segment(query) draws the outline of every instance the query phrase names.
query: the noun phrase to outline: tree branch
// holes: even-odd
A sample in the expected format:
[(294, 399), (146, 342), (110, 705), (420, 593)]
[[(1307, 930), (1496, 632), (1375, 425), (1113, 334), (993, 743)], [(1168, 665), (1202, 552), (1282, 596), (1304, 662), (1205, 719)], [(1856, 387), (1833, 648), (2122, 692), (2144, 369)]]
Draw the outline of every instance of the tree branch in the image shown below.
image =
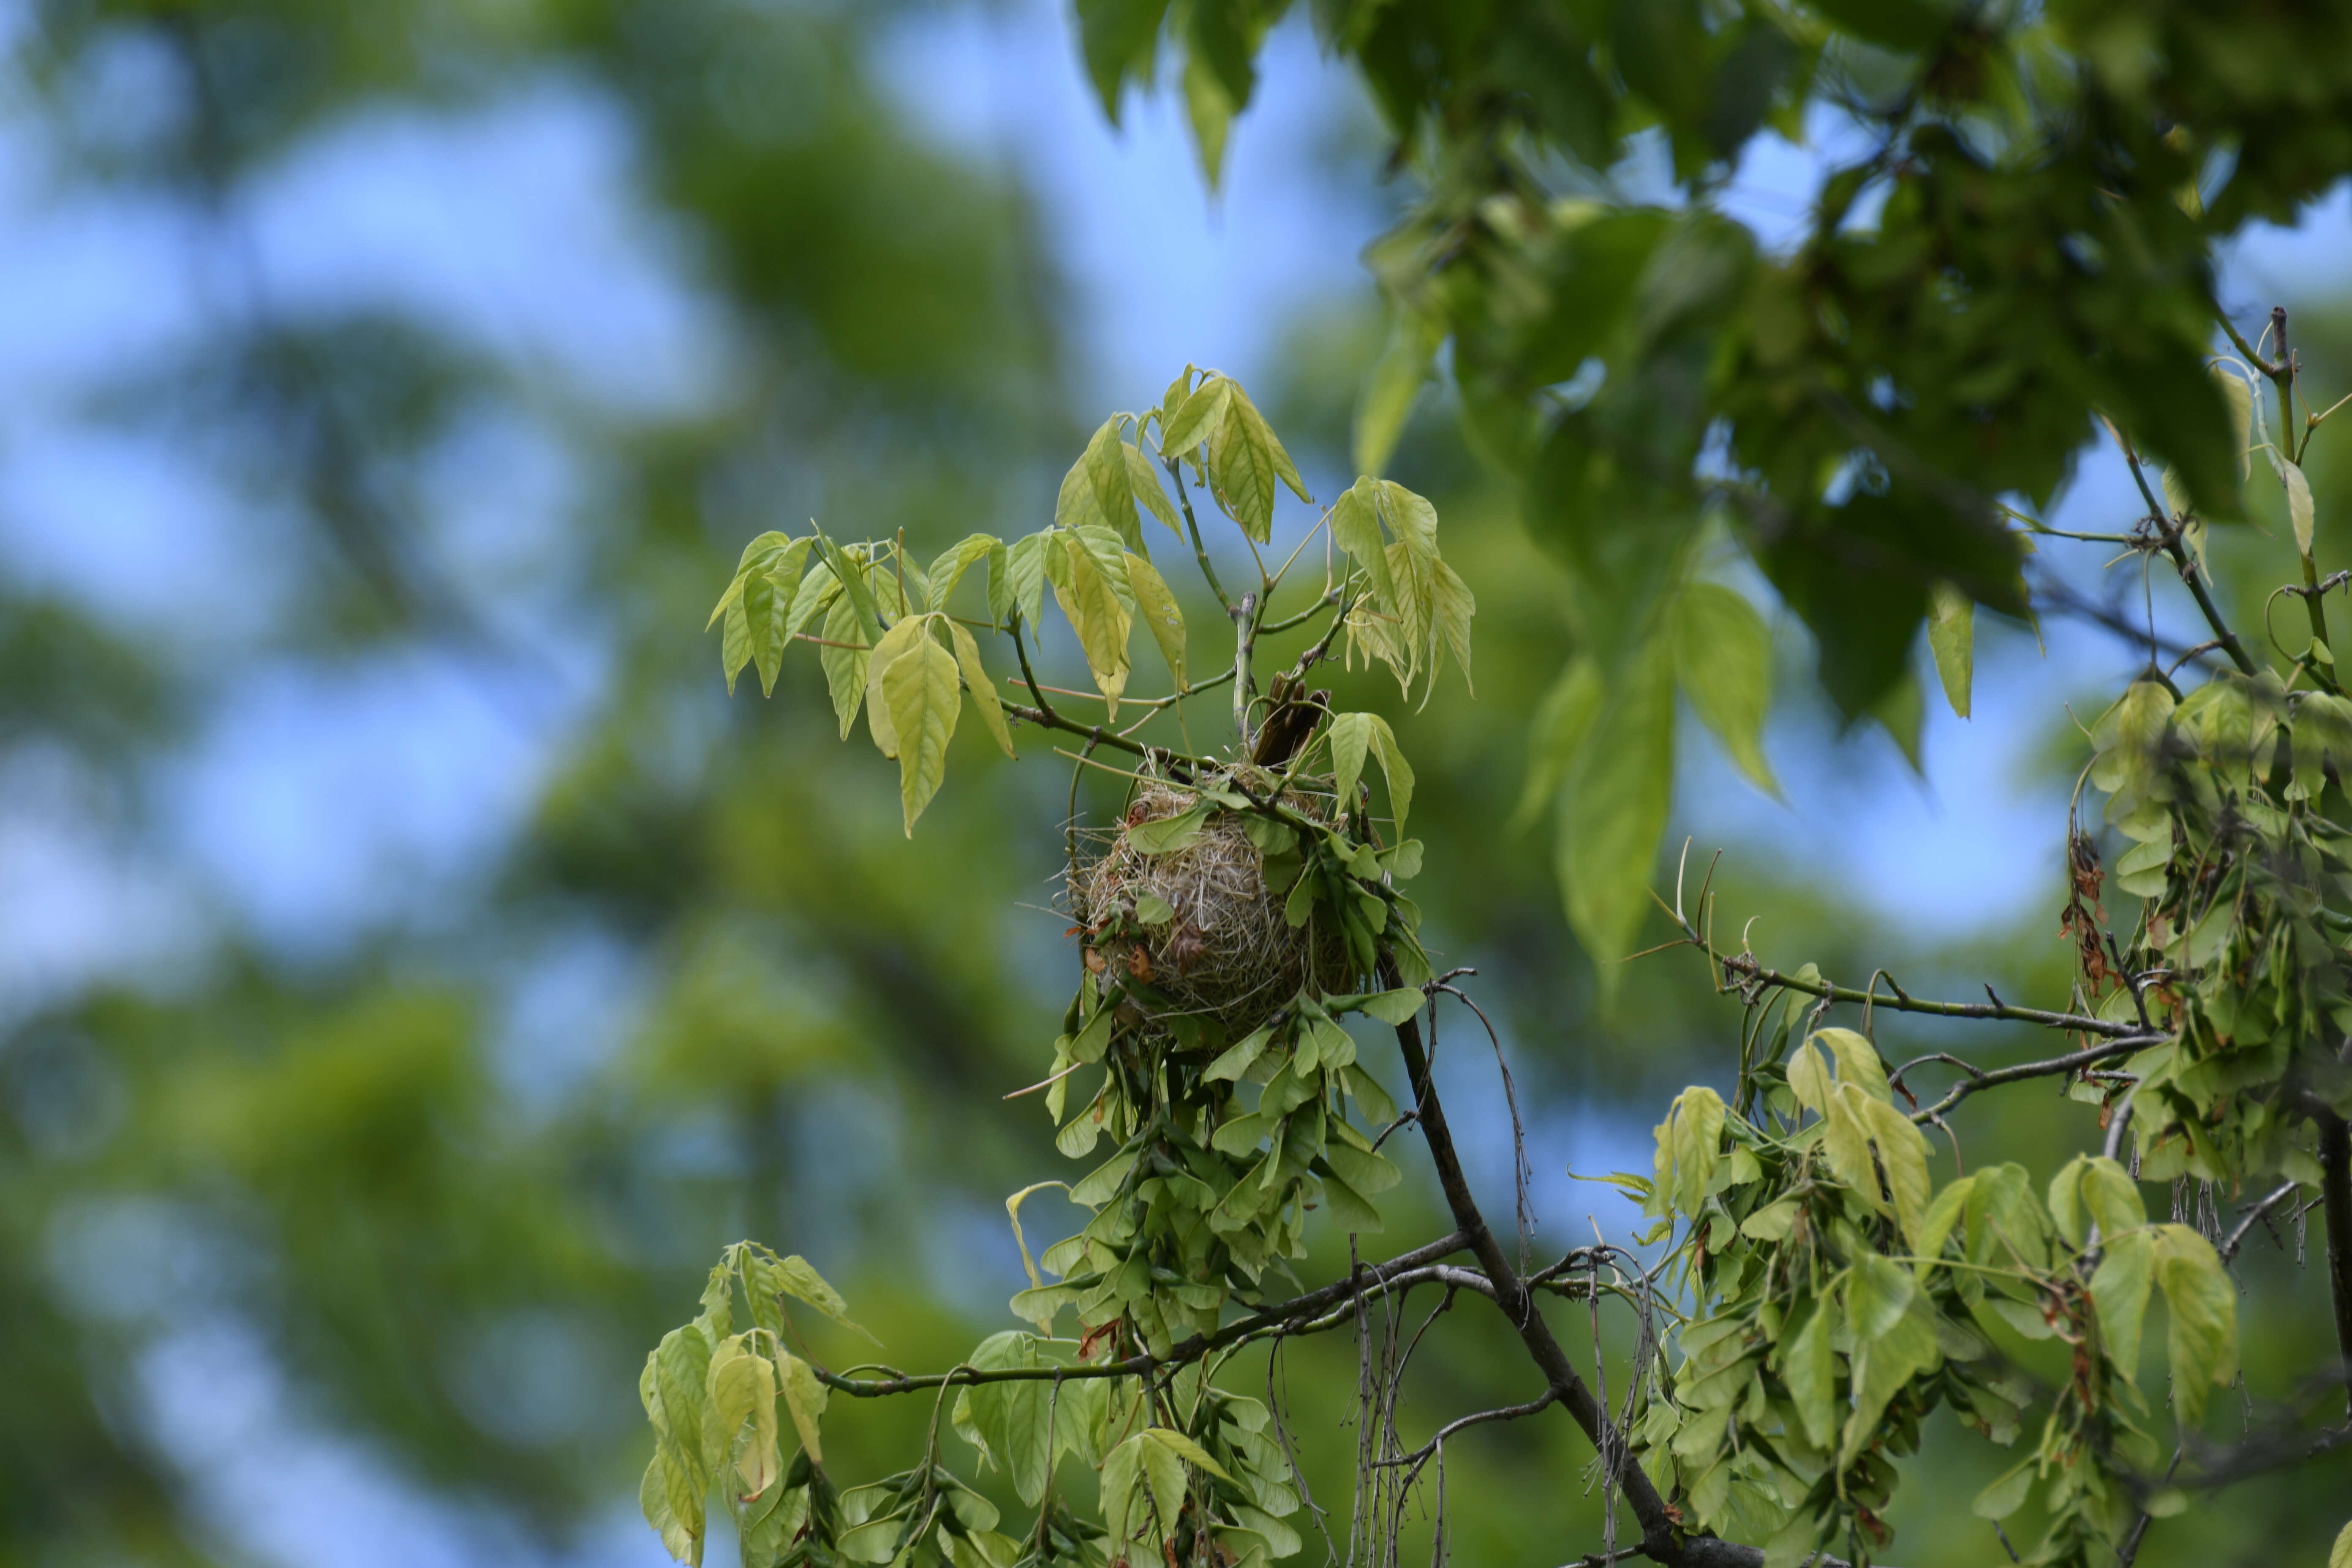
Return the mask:
[(1914, 998), (1889, 984), (1893, 995), (1877, 994), (1874, 982), (1868, 991), (1807, 980), (1762, 966), (1750, 954), (1723, 955), (1705, 949), (1742, 988), (1778, 987), (1837, 1002), (1861, 1004), (1921, 1015), (1980, 1020), (2024, 1022), (2045, 1027), (2115, 1038), (2145, 1037), (2148, 1032), (2139, 1026), (2098, 1018), (2091, 1016), (2014, 1006), (1993, 999), (1986, 1003), (1962, 1003)]
[[(1550, 1387), (1604, 1458), (1617, 1458), (1622, 1466), (1613, 1481), (1622, 1489), (1643, 1529), (1643, 1549), (1659, 1563), (1690, 1563), (1675, 1524), (1653, 1482), (1627, 1452), (1626, 1445), (1561, 1347), (1484, 1218), (1460, 1163), (1442, 1103), (1437, 1096), (1416, 1016), (1395, 1026), (1419, 1120), (1447, 1205), (1495, 1290), (1495, 1299)], [(1402, 984), (1393, 959), (1381, 958), (1381, 979), (1391, 989)], [(1761, 1552), (1741, 1561), (1761, 1564)]]
[[(2338, 1373), (2352, 1387), (2352, 1136), (2344, 1119), (2331, 1110), (2321, 1110), (2315, 1119), (2319, 1129), (2319, 1157), (2323, 1174), (2322, 1192), (2328, 1255), (2328, 1271), (2336, 1336), (2341, 1359)], [(2347, 1394), (2347, 1412), (2352, 1414), (2352, 1394)]]
[(1291, 1326), (1352, 1299), (1444, 1276), (1446, 1282), (1485, 1290), (1487, 1281), (1463, 1269), (1432, 1270), (1428, 1266), (1469, 1246), (1469, 1239), (1459, 1230), (1343, 1279), (1248, 1314), (1208, 1335), (1196, 1335), (1173, 1346), (1166, 1356), (1140, 1354), (1094, 1365), (982, 1370), (961, 1365), (944, 1373), (893, 1375), (876, 1379), (858, 1379), (814, 1367), (816, 1376), (829, 1386), (856, 1397), (885, 1397), (906, 1393), (997, 1382), (1049, 1381), (1148, 1375), (1163, 1367), (1180, 1366), (1275, 1328)]

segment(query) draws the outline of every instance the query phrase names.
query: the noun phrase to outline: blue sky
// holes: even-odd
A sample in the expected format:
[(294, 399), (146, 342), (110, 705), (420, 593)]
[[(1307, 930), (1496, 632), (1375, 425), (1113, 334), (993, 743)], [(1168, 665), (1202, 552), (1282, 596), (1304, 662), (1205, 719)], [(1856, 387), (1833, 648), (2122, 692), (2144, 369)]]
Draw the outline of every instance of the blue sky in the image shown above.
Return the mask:
[[(236, 200), (247, 260), (229, 268), (188, 243), (190, 216), (132, 193), (59, 189), (28, 118), (0, 94), (0, 569), (222, 669), (202, 726), (153, 785), (171, 803), (158, 843), (62, 754), (0, 749), (0, 1018), (121, 966), (169, 982), (194, 961), (208, 920), (224, 912), (296, 956), (327, 951), (376, 922), (417, 920), (492, 862), (601, 678), (592, 649), (514, 690), (451, 652), (405, 651), (324, 668), (257, 655), (251, 645), (293, 588), (279, 563), (289, 521), (242, 506), (194, 453), (107, 429), (84, 416), (82, 399), (125, 369), (167, 358), (264, 290), (276, 310), (311, 314), (386, 304), (427, 315), (525, 376), (618, 424), (697, 404), (729, 374), (722, 334), (697, 296), (692, 249), (635, 199), (626, 125), (580, 82), (551, 75), (462, 115), (373, 109), (294, 151)], [(1084, 406), (1145, 405), (1186, 359), (1255, 374), (1287, 321), (1338, 296), (1370, 297), (1358, 252), (1385, 226), (1394, 196), (1363, 178), (1367, 110), (1296, 20), (1270, 46), (1263, 107), (1236, 128), (1223, 195), (1205, 192), (1173, 102), (1137, 100), (1114, 134), (1077, 68), (1066, 15), (1055, 0), (1012, 0), (908, 22), (879, 51), (882, 76), (929, 135), (1014, 170), (1040, 202), (1067, 278)], [(2105, 640), (2058, 628), (2046, 658), (2021, 634), (1986, 635), (1975, 719), (1965, 725), (1931, 700), (1926, 777), (1915, 780), (1882, 737), (1838, 741), (1820, 716), (1792, 710), (1769, 742), (1790, 804), (1766, 801), (1707, 752), (1684, 784), (1682, 824), (1704, 840), (1800, 842), (1813, 869), (1924, 938), (1994, 922), (2047, 894), (2061, 825), (2021, 781), (2044, 723), (2053, 668), (2086, 689), (2119, 667)], [(203, 1482), (226, 1530), (268, 1559), (333, 1567), (524, 1560), (500, 1524), (431, 1509), (291, 1409), (262, 1345), (197, 1311), (149, 1363), (155, 1429)], [(433, 529), (448, 557), (509, 588), (496, 608), (528, 627), (534, 602), (521, 579), (593, 474), (526, 413), (487, 416), (439, 456), (425, 488)], [(2339, 288), (2352, 209), (2340, 191), (2296, 231), (2252, 234), (2232, 254), (2226, 293), (2234, 304)], [(1743, 165), (1731, 206), (1770, 240), (1801, 215), (1818, 164), (1807, 151), (1768, 141)], [(94, 113), (147, 103), (153, 64), (127, 54), (96, 73)], [(620, 1506), (579, 1562), (658, 1563), (659, 1550)], [(558, 978), (518, 1001), (518, 1028), (556, 1037), (577, 995)], [(2101, 470), (2078, 486), (2066, 514), (2086, 526), (2123, 515), (2120, 479)], [(1557, 1170), (1549, 1148), (1623, 1142), (1624, 1129), (1575, 1124), (1541, 1131), (1538, 1165)], [(593, 952), (575, 961), (591, 989), (609, 972)]]

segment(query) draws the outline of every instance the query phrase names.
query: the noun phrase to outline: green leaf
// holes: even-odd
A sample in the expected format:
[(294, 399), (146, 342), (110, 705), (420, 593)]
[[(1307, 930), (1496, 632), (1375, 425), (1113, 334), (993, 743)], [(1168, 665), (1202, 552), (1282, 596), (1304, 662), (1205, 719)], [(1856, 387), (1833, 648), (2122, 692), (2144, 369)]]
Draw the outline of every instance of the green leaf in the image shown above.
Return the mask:
[(1114, 128), (1119, 124), (1122, 89), (1130, 76), (1147, 85), (1151, 79), (1156, 41), (1170, 0), (1077, 0), (1076, 7), (1082, 54), (1091, 80)]
[(1395, 1121), (1398, 1107), (1384, 1088), (1362, 1066), (1349, 1065), (1343, 1072), (1349, 1093), (1355, 1098), (1361, 1111), (1370, 1123), (1383, 1125)]
[(1353, 447), (1354, 466), (1360, 474), (1377, 474), (1387, 463), (1424, 384), (1429, 381), (1433, 362), (1445, 334), (1444, 321), (1432, 314), (1401, 307), (1392, 311), (1390, 335), (1382, 352), (1367, 374), (1357, 410)]
[(1262, 1026), (1218, 1056), (1202, 1073), (1205, 1080), (1238, 1081), (1263, 1052), (1273, 1037), (1273, 1026)]
[(1335, 715), (1328, 722), (1328, 734), (1334, 772), (1335, 792), (1340, 803), (1339, 809), (1352, 812), (1362, 768), (1370, 749), (1373, 716), (1367, 713), (1354, 712)]
[(1836, 1317), (1833, 1296), (1825, 1292), (1818, 1300), (1801, 1330), (1783, 1342), (1780, 1352), (1784, 1379), (1810, 1443), (1817, 1449), (1826, 1449), (1837, 1434), (1836, 1409), (1833, 1401), (1835, 1372), (1833, 1340)]
[(887, 671), (901, 658), (912, 654), (919, 644), (930, 641), (926, 633), (929, 616), (908, 616), (897, 622), (877, 639), (867, 661), (866, 710), (873, 741), (885, 757), (898, 759), (899, 752), (896, 725), (883, 694), (883, 681)]
[(748, 1331), (722, 1342), (709, 1363), (706, 1387), (722, 1445), (730, 1445), (748, 1421), (753, 1428), (740, 1447), (736, 1463), (745, 1499), (760, 1496), (780, 1478), (782, 1464), (779, 1445), (775, 1365), (765, 1357), (743, 1349), (753, 1334)]
[(1059, 604), (1076, 632), (1092, 676), (1108, 700), (1109, 717), (1116, 718), (1118, 698), (1123, 690), (1129, 671), (1127, 647), (1130, 628), (1128, 613), (1119, 601), (1110, 581), (1083, 541), (1074, 533), (1058, 534), (1059, 549), (1048, 549), (1045, 564)]
[(1695, 582), (1675, 595), (1668, 613), (1677, 679), (1699, 716), (1720, 739), (1742, 772), (1760, 788), (1778, 796), (1779, 788), (1762, 751), (1761, 737), (1770, 701), (1771, 648), (1769, 630), (1752, 605), (1734, 590), (1712, 584)]
[(1191, 391), (1178, 408), (1163, 409), (1160, 447), (1162, 451), (1171, 455), (1193, 449), (1222, 428), (1234, 387), (1225, 377), (1211, 376)]
[(954, 645), (955, 657), (964, 682), (989, 732), (1007, 757), (1017, 758), (1000, 700), (991, 678), (982, 663), (976, 641), (961, 625), (950, 619), (947, 624)]
[(1176, 816), (1129, 826), (1124, 831), (1124, 841), (1129, 848), (1142, 855), (1160, 855), (1186, 847), (1198, 837), (1213, 808), (1208, 802), (1199, 802)]
[(2145, 1313), (2151, 1288), (2155, 1239), (2145, 1232), (2126, 1234), (2107, 1242), (2089, 1289), (2099, 1319), (2103, 1342), (2117, 1370), (2127, 1378), (2136, 1378)]
[(1336, 1139), (1326, 1146), (1324, 1159), (1354, 1193), (1369, 1197), (1393, 1187), (1401, 1182), (1402, 1174), (1397, 1166), (1379, 1153), (1358, 1149)]
[[(1465, 581), (1443, 560), (1433, 559), (1430, 562), (1432, 610), (1434, 630), (1441, 636), (1444, 646), (1452, 650), (1464, 673), (1466, 689), (1475, 692), (1472, 680), (1471, 623), (1475, 614), (1475, 598)], [(1433, 679), (1438, 665), (1433, 655), (1432, 674)]]
[(1008, 623), (1016, 611), (1034, 635), (1037, 626), (1045, 582), (1045, 550), (1055, 535), (1049, 530), (1028, 535), (1010, 545), (1000, 554), (992, 552), (990, 590), (992, 615), (999, 623)]
[(1368, 1199), (1337, 1175), (1323, 1178), (1325, 1207), (1343, 1231), (1359, 1234), (1379, 1234), (1384, 1229), (1384, 1223), (1377, 1209)]
[(1876, 1148), (1902, 1233), (1916, 1247), (1921, 1239), (1932, 1186), (1927, 1164), (1928, 1150), (1924, 1134), (1903, 1112), (1885, 1101), (1866, 1098), (1861, 1101), (1864, 1123)]
[(2168, 1350), (2174, 1401), (2183, 1422), (2192, 1426), (2201, 1419), (2210, 1385), (2226, 1385), (2235, 1379), (2238, 1367), (2237, 1293), (2210, 1243), (2190, 1226), (2168, 1224), (2155, 1228), (2155, 1274), (2166, 1296), (2168, 1310)]
[(845, 595), (835, 598), (823, 626), (826, 644), (820, 650), (820, 661), (839, 722), (839, 738), (845, 741), (853, 726), (866, 690), (872, 637), (861, 622), (851, 599)]
[(1976, 1517), (1995, 1521), (2006, 1519), (2022, 1505), (2031, 1493), (2038, 1467), (2038, 1456), (2030, 1456), (1985, 1488), (1971, 1503), (1971, 1511)]
[(1162, 487), (1159, 469), (1151, 459), (1137, 444), (1122, 442), (1120, 446), (1131, 491), (1146, 509), (1181, 540), (1185, 535), (1180, 515)]
[(1402, 1026), (1416, 1015), (1424, 1002), (1424, 995), (1417, 987), (1403, 987), (1369, 995), (1359, 1004), (1359, 1010), (1380, 1022), (1394, 1026)]
[(748, 616), (742, 602), (743, 579), (737, 578), (715, 614), (724, 616), (721, 647), (722, 671), (731, 698), (737, 675), (752, 658)]
[(1664, 647), (1654, 641), (1636, 653), (1594, 723), (1560, 793), (1559, 866), (1570, 923), (1597, 963), (1603, 991), (1613, 991), (1622, 969), (1611, 962), (1628, 954), (1650, 903), (1649, 884), (1670, 806), (1674, 767), (1674, 702), (1670, 666)]
[(855, 607), (858, 617), (856, 623), (862, 636), (857, 640), (868, 642), (886, 626), (889, 617), (883, 616), (869, 583), (870, 565), (861, 546), (855, 555), (832, 542), (821, 532), (816, 537), (819, 551), (839, 582), (849, 603)]
[(1387, 781), (1396, 826), (1401, 830), (1406, 821), (1415, 780), (1412, 771), (1404, 757), (1387, 720), (1373, 714), (1371, 739)]
[(1783, 1240), (1790, 1235), (1801, 1210), (1801, 1205), (1791, 1200), (1781, 1200), (1750, 1215), (1738, 1226), (1741, 1235), (1755, 1240), (1772, 1242)]
[(1856, 1343), (1866, 1344), (1890, 1333), (1903, 1321), (1917, 1291), (1911, 1273), (1877, 1253), (1867, 1253), (1857, 1259), (1846, 1280), (1845, 1308)]
[(1208, 472), (1218, 502), (1250, 539), (1262, 545), (1269, 541), (1274, 500), (1279, 483), (1272, 433), (1236, 384), (1230, 383), (1223, 416), (1210, 437)]
[[(1313, 498), (1304, 486), (1302, 478), (1284, 447), (1238, 384), (1234, 384), (1231, 395), (1232, 407), (1256, 428), (1270, 453), (1277, 478), (1300, 501), (1313, 504)], [(1228, 419), (1234, 416), (1229, 409)]]
[(1382, 605), (1394, 605), (1398, 594), (1388, 563), (1387, 548), (1379, 520), (1379, 493), (1376, 480), (1363, 476), (1336, 500), (1329, 511), (1328, 525), (1333, 541), (1367, 573), (1372, 592)]
[(1832, 1026), (1815, 1031), (1809, 1038), (1830, 1050), (1837, 1065), (1838, 1081), (1853, 1085), (1868, 1097), (1891, 1105), (1892, 1091), (1881, 1057), (1868, 1037), (1850, 1028)]
[[(1882, 1335), (1864, 1340), (1852, 1375), (1853, 1409), (1846, 1421), (1839, 1456), (1840, 1465), (1848, 1464), (1878, 1436), (1881, 1417), (1891, 1400), (1915, 1377), (1940, 1365), (1940, 1352), (1925, 1300), (1914, 1298), (1907, 1311)], [(1908, 1271), (1873, 1254), (1862, 1261), (1882, 1265), (1886, 1281), (1900, 1280), (1906, 1290), (1913, 1284)]]
[(897, 734), (906, 834), (911, 838), (912, 826), (942, 783), (948, 743), (954, 731), (961, 704), (957, 659), (928, 637), (921, 637), (914, 648), (889, 666), (881, 676), (881, 691)]
[(2352, 1568), (2352, 1522), (2348, 1522), (2336, 1537), (2330, 1552), (2327, 1568)]
[(2285, 492), (2293, 533), (2299, 554), (2307, 559), (2312, 554), (2315, 533), (2315, 517), (2313, 491), (2304, 470), (2295, 463), (2281, 458), (2276, 462)]
[(1604, 692), (1599, 662), (1588, 654), (1580, 654), (1570, 663), (1539, 704), (1529, 727), (1529, 751), (1527, 778), (1507, 829), (1514, 834), (1526, 830), (1557, 796), (1570, 764), (1601, 707)]
[(1129, 554), (1126, 559), (1127, 574), (1136, 603), (1137, 614), (1157, 642), (1179, 693), (1189, 690), (1185, 664), (1186, 633), (1184, 621), (1172, 592), (1156, 568), (1141, 556)]
[[(1003, 1464), (1023, 1502), (1034, 1507), (1043, 1497), (1051, 1471), (1052, 1384), (1043, 1381), (1007, 1381), (976, 1384), (970, 1389), (973, 1422), (993, 1456)], [(1047, 1364), (1038, 1353), (1035, 1338), (1021, 1331), (1007, 1331), (992, 1336), (974, 1350), (968, 1361), (976, 1369), (986, 1371), (1039, 1367)]]
[[(983, 560), (992, 561), (1005, 546), (991, 535), (974, 532), (935, 559), (928, 571), (928, 609), (944, 610), (953, 592), (970, 568)], [(1001, 622), (1004, 617), (999, 614), (994, 618)]]
[(1719, 1095), (1710, 1088), (1696, 1085), (1683, 1091), (1673, 1103), (1666, 1121), (1657, 1129), (1661, 1152), (1661, 1186), (1668, 1170), (1673, 1173), (1676, 1205), (1685, 1214), (1695, 1215), (1706, 1197), (1719, 1162), (1726, 1108)]
[(1954, 712), (1965, 721), (1971, 713), (1974, 602), (1949, 583), (1938, 583), (1931, 591), (1927, 626), (1929, 644), (1942, 687)]
[(1099, 1500), (1103, 1521), (1115, 1544), (1128, 1540), (1132, 1532), (1133, 1494), (1142, 1464), (1143, 1435), (1139, 1432), (1128, 1437), (1104, 1458), (1100, 1476)]

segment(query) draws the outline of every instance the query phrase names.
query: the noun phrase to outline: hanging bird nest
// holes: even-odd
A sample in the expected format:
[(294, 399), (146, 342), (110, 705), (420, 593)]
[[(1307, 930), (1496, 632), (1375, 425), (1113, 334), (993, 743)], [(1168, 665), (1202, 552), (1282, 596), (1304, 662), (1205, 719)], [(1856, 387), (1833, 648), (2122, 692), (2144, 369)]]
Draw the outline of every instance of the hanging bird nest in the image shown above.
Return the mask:
[[(1168, 999), (1166, 1012), (1215, 1019), (1230, 1040), (1249, 1033), (1307, 985), (1326, 993), (1347, 991), (1351, 979), (1344, 940), (1321, 919), (1294, 928), (1285, 915), (1288, 881), (1267, 886), (1267, 856), (1251, 832), (1252, 818), (1212, 802), (1195, 831), (1168, 848), (1148, 853), (1130, 836), (1182, 816), (1202, 803), (1195, 791), (1155, 781), (1137, 791), (1117, 832), (1099, 837), (1100, 853), (1069, 870), (1070, 908), (1084, 935), (1086, 965), (1097, 973), (1111, 966)], [(1281, 804), (1305, 816), (1325, 816), (1325, 800), (1292, 792)]]

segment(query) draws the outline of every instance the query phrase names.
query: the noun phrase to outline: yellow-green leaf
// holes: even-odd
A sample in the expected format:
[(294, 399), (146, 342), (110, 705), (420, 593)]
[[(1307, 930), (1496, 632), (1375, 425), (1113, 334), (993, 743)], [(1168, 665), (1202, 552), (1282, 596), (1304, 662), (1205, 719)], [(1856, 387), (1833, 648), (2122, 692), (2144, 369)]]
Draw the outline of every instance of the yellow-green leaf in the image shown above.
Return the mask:
[(1157, 642), (1179, 693), (1189, 689), (1185, 666), (1186, 631), (1181, 613), (1167, 583), (1149, 561), (1139, 555), (1129, 555), (1125, 563), (1138, 615)]
[(1368, 477), (1360, 478), (1334, 501), (1328, 518), (1333, 542), (1366, 571), (1375, 600), (1382, 605), (1392, 605), (1397, 593), (1388, 564), (1387, 551), (1379, 519), (1379, 493), (1376, 481)]
[(1279, 483), (1271, 433), (1236, 385), (1232, 385), (1223, 418), (1210, 439), (1208, 473), (1219, 502), (1249, 538), (1262, 545), (1269, 540), (1275, 495)]
[(2174, 1400), (2183, 1421), (2192, 1426), (2201, 1419), (2210, 1387), (2231, 1384), (2238, 1369), (2237, 1294), (2210, 1243), (2190, 1226), (2168, 1223), (2156, 1228), (2155, 1274), (2166, 1295), (2168, 1310), (2168, 1349)]
[(1927, 623), (1928, 638), (1940, 682), (1954, 712), (1963, 720), (1971, 716), (1973, 646), (1973, 601), (1949, 583), (1938, 583), (1932, 591)]
[(948, 745), (961, 706), (956, 658), (926, 636), (884, 672), (880, 688), (897, 734), (906, 834), (910, 837), (913, 825), (942, 782)]
[(2280, 463), (2281, 477), (2285, 489), (2290, 519), (2298, 552), (2306, 559), (2312, 554), (2315, 532), (2315, 515), (2313, 492), (2304, 470), (2295, 463), (2282, 459)]
[(1179, 514), (1163, 489), (1158, 469), (1150, 458), (1137, 445), (1121, 441), (1120, 449), (1133, 495), (1150, 513), (1181, 539), (1184, 530)]
[(882, 695), (882, 684), (886, 672), (897, 660), (912, 651), (919, 642), (927, 641), (926, 629), (929, 617), (909, 616), (898, 621), (881, 636), (868, 658), (866, 701), (871, 736), (883, 755), (896, 760), (899, 753), (895, 723)]
[(974, 637), (961, 625), (950, 619), (947, 623), (963, 679), (991, 735), (1008, 757), (1016, 757), (1001, 703), (991, 679), (982, 664)]
[(823, 1463), (820, 1421), (830, 1394), (807, 1363), (789, 1352), (780, 1350), (777, 1362), (781, 1391), (802, 1445), (813, 1463)]
[(839, 721), (839, 739), (846, 740), (866, 694), (871, 637), (848, 595), (835, 597), (823, 626), (826, 645), (820, 648), (820, 663), (826, 676), (829, 692)]
[(1058, 550), (1049, 546), (1046, 565), (1058, 602), (1076, 630), (1094, 679), (1108, 700), (1110, 716), (1116, 718), (1117, 700), (1123, 690), (1129, 671), (1127, 647), (1130, 629), (1128, 616), (1109, 580), (1084, 542), (1074, 532), (1058, 535)]
[(1233, 386), (1223, 376), (1210, 376), (1187, 395), (1179, 407), (1164, 410), (1160, 444), (1161, 451), (1175, 454), (1193, 449), (1222, 426)]

